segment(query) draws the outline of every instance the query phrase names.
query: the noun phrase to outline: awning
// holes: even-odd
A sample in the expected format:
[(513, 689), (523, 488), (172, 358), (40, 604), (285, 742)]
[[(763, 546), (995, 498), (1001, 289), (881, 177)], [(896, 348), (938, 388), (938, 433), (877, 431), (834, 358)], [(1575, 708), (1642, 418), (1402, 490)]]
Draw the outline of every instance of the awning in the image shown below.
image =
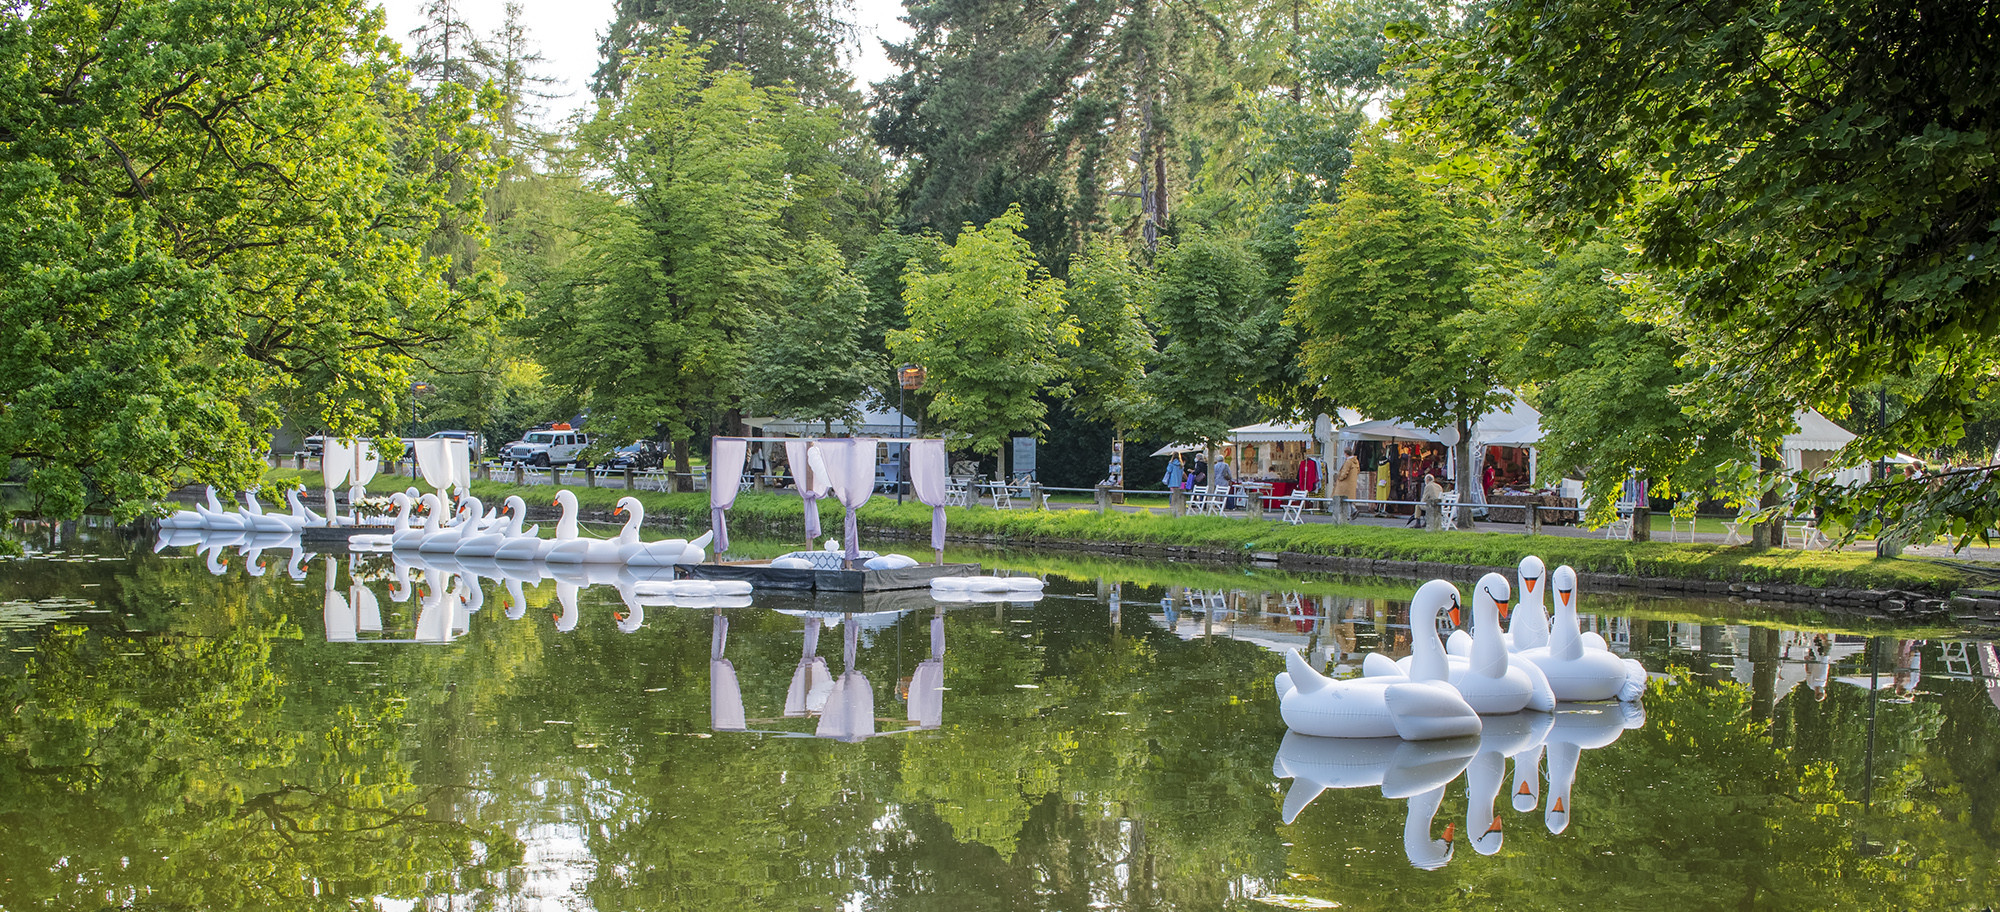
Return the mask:
[(892, 410), (872, 411), (862, 407), (858, 419), (853, 425), (840, 421), (832, 422), (830, 431), (825, 423), (817, 420), (770, 417), (755, 417), (744, 419), (745, 426), (759, 429), (763, 434), (776, 436), (783, 435), (809, 437), (887, 437), (914, 436), (917, 431), (917, 423), (902, 416)]
[(1795, 419), (1799, 426), (1799, 430), (1783, 438), (1784, 449), (1795, 450), (1830, 451), (1840, 449), (1856, 438), (1854, 434), (1842, 428), (1815, 410), (1807, 410), (1796, 414)]

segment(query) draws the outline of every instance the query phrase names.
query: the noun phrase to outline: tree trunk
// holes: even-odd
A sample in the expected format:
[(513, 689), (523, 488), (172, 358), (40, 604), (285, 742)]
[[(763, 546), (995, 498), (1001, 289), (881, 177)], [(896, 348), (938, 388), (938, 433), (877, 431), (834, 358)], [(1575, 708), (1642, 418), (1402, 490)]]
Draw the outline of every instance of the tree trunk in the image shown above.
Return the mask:
[(1472, 527), (1472, 502), (1471, 493), (1473, 481), (1471, 454), (1473, 447), (1470, 431), (1470, 420), (1462, 415), (1455, 424), (1459, 439), (1456, 448), (1456, 467), (1454, 483), (1458, 496), (1458, 503), (1456, 521), (1458, 528), (1469, 531)]
[(676, 470), (674, 489), (679, 492), (688, 492), (693, 490), (692, 484), (690, 458), (690, 442), (684, 438), (675, 440), (674, 447), (674, 457)]
[[(1751, 537), (1751, 547), (1755, 550), (1764, 550), (1782, 544), (1782, 517), (1776, 515), (1774, 509), (1778, 504), (1779, 493), (1773, 489), (1765, 491), (1759, 502), (1760, 509), (1774, 511), (1767, 514), (1764, 520), (1753, 527)], [(1766, 474), (1774, 472), (1779, 468), (1778, 460), (1770, 456), (1765, 456), (1760, 459), (1760, 471)]]

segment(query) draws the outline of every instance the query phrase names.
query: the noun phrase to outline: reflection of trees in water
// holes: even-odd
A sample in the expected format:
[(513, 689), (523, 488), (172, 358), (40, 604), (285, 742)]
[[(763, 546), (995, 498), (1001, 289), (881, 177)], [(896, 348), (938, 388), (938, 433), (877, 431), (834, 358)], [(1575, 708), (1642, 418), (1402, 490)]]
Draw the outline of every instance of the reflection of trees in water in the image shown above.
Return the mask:
[(349, 690), (346, 705), (299, 712), (286, 685), (298, 670), (286, 654), (297, 629), (266, 615), (223, 635), (115, 634), (65, 626), (44, 636), (17, 691), (16, 711), (0, 719), (0, 739), (10, 756), (0, 764), (0, 819), (10, 850), (0, 859), (0, 908), (98, 907), (109, 897), (142, 898), (143, 904), (207, 909), (342, 908), (377, 894), (416, 895), (426, 891), (436, 874), (458, 868), (475, 883), (508, 866), (519, 854), (511, 835), (431, 816), (402, 763), (401, 709), (388, 695)]
[[(0, 837), (21, 848), (0, 861), (0, 908), (32, 908), (146, 888), (200, 892), (205, 908), (264, 907), (305, 883), (317, 892), (289, 907), (338, 906), (357, 896), (471, 894), (485, 904), (534, 894), (519, 838), (554, 830), (582, 841), (582, 896), (598, 908), (827, 907), (859, 890), (882, 910), (931, 907), (1214, 909), (1298, 875), (1283, 891), (1321, 894), (1355, 908), (1934, 907), (1991, 895), (2000, 743), (1979, 689), (1930, 678), (1917, 704), (1878, 705), (1872, 812), (1859, 811), (1868, 691), (1836, 684), (1824, 702), (1784, 693), (1756, 630), (1741, 648), (1754, 668), (1745, 685), (1720, 672), (1649, 694), (1647, 725), (1583, 756), (1573, 793), (1575, 824), (1551, 837), (1535, 815), (1508, 818), (1506, 851), (1416, 872), (1402, 854), (1403, 803), (1361, 791), (1322, 794), (1293, 827), (1280, 826), (1271, 763), (1282, 730), (1269, 684), (1277, 659), (1259, 646), (1219, 636), (1184, 641), (1152, 620), (1160, 592), (1125, 586), (1126, 612), (1058, 595), (1029, 610), (975, 606), (948, 613), (947, 693), (942, 729), (846, 744), (709, 731), (709, 612), (655, 611), (636, 637), (616, 632), (610, 589), (585, 589), (577, 630), (555, 635), (543, 610), (509, 622), (491, 605), (450, 648), (324, 643), (317, 628), (322, 581), (210, 577), (198, 561), (140, 562), (97, 590), (131, 622), (174, 633), (42, 632), (14, 716), (0, 716)], [(730, 650), (751, 718), (777, 719), (799, 651), (799, 619), (758, 609), (731, 612)], [(895, 683), (929, 656), (929, 615), (919, 611), (868, 633), (855, 662), (873, 681), (880, 716), (902, 715)], [(1347, 635), (1378, 643), (1390, 606), (1321, 603), (1319, 618), (1363, 616)], [(1631, 641), (1655, 668), (1668, 623), (1634, 622)], [(1447, 788), (1438, 821), (1465, 819), (1464, 780)]]

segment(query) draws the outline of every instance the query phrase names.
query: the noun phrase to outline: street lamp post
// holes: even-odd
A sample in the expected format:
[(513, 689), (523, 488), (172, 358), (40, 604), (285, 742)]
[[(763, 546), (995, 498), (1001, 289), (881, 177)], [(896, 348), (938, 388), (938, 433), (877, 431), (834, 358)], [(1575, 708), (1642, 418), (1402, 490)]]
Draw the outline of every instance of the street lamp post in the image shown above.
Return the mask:
[(899, 434), (904, 450), (900, 453), (897, 487), (897, 501), (899, 505), (903, 503), (905, 486), (904, 479), (908, 477), (910, 450), (905, 429), (907, 416), (904, 407), (906, 392), (920, 388), (925, 376), (924, 367), (904, 363), (898, 371), (899, 398), (898, 402)]

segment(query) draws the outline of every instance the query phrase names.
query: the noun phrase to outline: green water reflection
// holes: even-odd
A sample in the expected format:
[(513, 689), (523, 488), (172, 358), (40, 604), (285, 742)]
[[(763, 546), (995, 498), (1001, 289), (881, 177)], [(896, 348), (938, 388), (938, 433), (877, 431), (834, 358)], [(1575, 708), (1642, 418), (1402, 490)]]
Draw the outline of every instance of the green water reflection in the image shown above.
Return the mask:
[[(1606, 636), (1656, 670), (1680, 669), (1646, 696), (1643, 721), (1600, 706), (1537, 722), (1545, 748), (1530, 810), (1515, 811), (1516, 764), (1501, 762), (1502, 733), (1447, 758), (1375, 759), (1372, 784), (1300, 797), (1298, 771), (1329, 758), (1286, 740), (1270, 685), (1285, 645), (1333, 662), (1408, 642), (1397, 581), (1361, 583), (1103, 563), (1066, 576), (1060, 559), (1020, 558), (1052, 575), (1036, 603), (812, 602), (759, 594), (749, 608), (634, 607), (611, 586), (581, 587), (569, 612), (554, 584), (478, 583), (480, 610), (424, 625), (423, 612), (469, 591), (466, 576), (398, 571), (389, 558), (167, 548), (113, 530), (26, 529), (39, 554), (3, 565), (0, 612), (10, 712), (0, 716), (0, 908), (381, 908), (802, 909), (1224, 909), (1335, 903), (1346, 909), (1979, 909), (1995, 897), (2000, 756), (1991, 644), (1947, 641), (1934, 632), (1824, 631), (1720, 616), (1743, 606), (1625, 600), (1588, 602)], [(1549, 802), (1574, 767), (1561, 821)]]

